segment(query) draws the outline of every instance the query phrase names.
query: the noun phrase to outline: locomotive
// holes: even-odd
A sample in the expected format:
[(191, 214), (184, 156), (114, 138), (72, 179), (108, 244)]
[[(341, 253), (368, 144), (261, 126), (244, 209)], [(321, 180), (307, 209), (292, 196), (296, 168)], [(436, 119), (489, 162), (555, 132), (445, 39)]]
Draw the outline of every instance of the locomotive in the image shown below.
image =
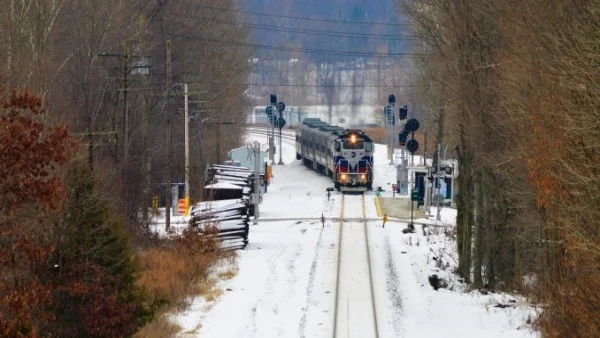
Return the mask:
[(296, 130), (296, 160), (302, 160), (305, 165), (322, 174), (329, 176), (333, 180), (335, 188), (339, 191), (348, 191), (361, 192), (372, 190), (373, 178), (373, 154), (374, 148), (372, 140), (362, 130), (353, 130), (331, 125), (317, 118), (306, 118)]

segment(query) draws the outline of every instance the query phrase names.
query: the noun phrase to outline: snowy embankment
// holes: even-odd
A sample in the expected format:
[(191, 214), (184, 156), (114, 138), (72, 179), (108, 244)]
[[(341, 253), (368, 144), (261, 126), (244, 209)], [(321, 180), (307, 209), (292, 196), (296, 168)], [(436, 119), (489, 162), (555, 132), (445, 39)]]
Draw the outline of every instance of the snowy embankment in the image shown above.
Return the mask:
[[(260, 207), (261, 219), (250, 227), (249, 247), (238, 252), (238, 274), (230, 280), (220, 282), (219, 286), (224, 292), (221, 297), (213, 301), (197, 298), (190, 309), (172, 316), (172, 321), (183, 327), (181, 337), (332, 337), (336, 306), (335, 302), (339, 223), (330, 219), (339, 217), (341, 210), (341, 195), (335, 192), (328, 202), (325, 188), (332, 185), (329, 179), (318, 175), (296, 162), (293, 144), (283, 144), (285, 166), (274, 166), (274, 177)], [(525, 323), (528, 317), (534, 315), (534, 311), (523, 299), (505, 294), (493, 294), (483, 295), (477, 291), (465, 292), (466, 287), (453, 272), (456, 266), (455, 242), (452, 236), (455, 211), (444, 207), (441, 218), (447, 227), (417, 227), (415, 234), (403, 234), (406, 223), (389, 221), (383, 229), (381, 222), (368, 222), (367, 227), (369, 242), (373, 285), (379, 337), (534, 337), (538, 336)], [(385, 162), (385, 146), (376, 146), (376, 185), (386, 186), (395, 180), (395, 170)], [(377, 219), (373, 193), (365, 193), (366, 218)], [(448, 287), (434, 290), (428, 280), (433, 273), (448, 282)], [(511, 305), (505, 308), (494, 307), (499, 303)], [(348, 332), (349, 337), (358, 336), (360, 332)], [(321, 215), (325, 216), (324, 228), (320, 220)], [(265, 141), (261, 136), (250, 140)], [(355, 250), (364, 250), (364, 244)]]

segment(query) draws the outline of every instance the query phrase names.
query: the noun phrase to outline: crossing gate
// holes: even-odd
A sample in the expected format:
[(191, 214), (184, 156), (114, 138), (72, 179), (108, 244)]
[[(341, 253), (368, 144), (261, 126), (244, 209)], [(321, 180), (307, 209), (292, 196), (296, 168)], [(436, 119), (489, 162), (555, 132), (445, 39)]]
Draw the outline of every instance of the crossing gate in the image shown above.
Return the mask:
[(178, 214), (180, 215), (184, 215), (186, 212), (186, 206), (185, 199), (179, 199), (178, 202)]

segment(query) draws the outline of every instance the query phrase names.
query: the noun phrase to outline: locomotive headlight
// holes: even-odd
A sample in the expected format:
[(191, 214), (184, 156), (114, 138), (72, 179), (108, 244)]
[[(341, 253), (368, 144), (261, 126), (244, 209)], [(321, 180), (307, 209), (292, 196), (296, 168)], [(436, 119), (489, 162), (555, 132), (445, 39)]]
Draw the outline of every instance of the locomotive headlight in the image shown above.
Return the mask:
[(364, 174), (361, 175), (361, 180), (365, 181), (366, 179), (366, 175)]
[(347, 175), (346, 174), (342, 174), (340, 177), (341, 180), (344, 181), (347, 179)]
[(356, 143), (356, 136), (355, 134), (351, 134), (350, 137), (350, 142), (352, 143)]

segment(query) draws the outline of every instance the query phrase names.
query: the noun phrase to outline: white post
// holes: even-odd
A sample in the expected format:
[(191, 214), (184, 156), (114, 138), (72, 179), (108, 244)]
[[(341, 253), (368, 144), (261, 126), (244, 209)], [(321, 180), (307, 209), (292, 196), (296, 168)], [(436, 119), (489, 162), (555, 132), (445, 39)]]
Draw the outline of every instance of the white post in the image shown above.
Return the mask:
[(277, 164), (282, 165), (284, 164), (282, 160), (282, 129), (283, 128), (279, 127), (279, 163)]
[(293, 119), (292, 117), (293, 97), (293, 64), (296, 60), (295, 59), (291, 59), (290, 62), (290, 101), (289, 116), (288, 123), (291, 127)]
[(184, 86), (184, 113), (185, 127), (184, 131), (185, 135), (185, 166), (184, 171), (185, 178), (184, 187), (185, 211), (184, 215), (188, 217), (189, 211), (189, 158), (189, 121), (188, 98), (188, 87), (187, 82)]
[(435, 191), (436, 191), (437, 203), (437, 211), (436, 220), (439, 221), (441, 220), (441, 214), (440, 216), (441, 208), (441, 202), (440, 189), (441, 185), (440, 181), (441, 177), (440, 168), (440, 162), (441, 144), (438, 144), (437, 147), (437, 187)]
[[(432, 175), (431, 171), (431, 167), (426, 167), (427, 171), (427, 176), (425, 180), (425, 188), (426, 186), (425, 193), (425, 202), (426, 214), (428, 217), (431, 216), (431, 212), (430, 208), (431, 204), (431, 200), (432, 182), (429, 181), (429, 177)], [(424, 156), (425, 162), (426, 165), (426, 159)]]
[(255, 141), (254, 144), (253, 151), (255, 168), (254, 169), (254, 196), (253, 200), (254, 208), (254, 215), (255, 219), (259, 219), (259, 207), (261, 190), (260, 185), (260, 170), (262, 163), (260, 163), (261, 156), (260, 143)]
[[(394, 164), (394, 148), (392, 139), (393, 135), (393, 130), (394, 126), (390, 123), (391, 121), (391, 117), (387, 115), (385, 117), (385, 142), (387, 145), (388, 154), (387, 152), (388, 159), (388, 163), (390, 164)], [(393, 115), (394, 108), (392, 103), (388, 103), (388, 104), (387, 108), (389, 106)]]

